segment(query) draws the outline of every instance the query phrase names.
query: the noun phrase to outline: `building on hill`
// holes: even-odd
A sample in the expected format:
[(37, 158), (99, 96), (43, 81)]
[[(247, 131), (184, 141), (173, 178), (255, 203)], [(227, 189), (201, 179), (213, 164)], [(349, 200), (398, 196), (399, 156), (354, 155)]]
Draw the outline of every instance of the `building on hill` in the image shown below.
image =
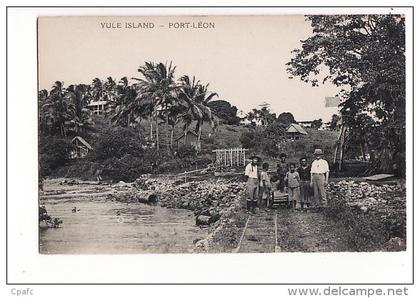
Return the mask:
[(85, 157), (88, 153), (89, 151), (93, 150), (93, 149), (89, 143), (81, 137), (79, 136), (77, 136), (73, 138), (71, 142), (75, 145), (75, 149), (71, 152), (70, 153), (70, 157), (73, 159), (77, 158), (81, 158)]
[(320, 128), (318, 129), (321, 130), (329, 130), (331, 123), (332, 122), (323, 122)]
[(176, 147), (178, 148), (184, 145), (191, 146), (193, 146), (196, 150), (200, 150), (200, 145), (198, 139), (198, 135), (194, 132), (190, 130), (189, 130), (185, 133), (187, 134), (183, 134), (174, 140)]
[(240, 110), (238, 110), (236, 115), (240, 120), (240, 124), (245, 125), (252, 123), (247, 119), (247, 115), (244, 111)]
[(87, 108), (95, 114), (103, 114), (108, 104), (108, 102), (106, 101), (91, 101), (87, 106)]
[(293, 123), (291, 124), (290, 124), (286, 130), (286, 135), (288, 139), (295, 140), (299, 139), (300, 137), (308, 134), (299, 124)]
[[(303, 128), (314, 128), (313, 125), (314, 121), (313, 120), (311, 121), (297, 121), (296, 123)], [(316, 129), (320, 130), (328, 130), (331, 123), (332, 122), (322, 122), (322, 123), (319, 128)]]
[(311, 126), (313, 121), (297, 121), (298, 126), (299, 125), (303, 128), (311, 128)]

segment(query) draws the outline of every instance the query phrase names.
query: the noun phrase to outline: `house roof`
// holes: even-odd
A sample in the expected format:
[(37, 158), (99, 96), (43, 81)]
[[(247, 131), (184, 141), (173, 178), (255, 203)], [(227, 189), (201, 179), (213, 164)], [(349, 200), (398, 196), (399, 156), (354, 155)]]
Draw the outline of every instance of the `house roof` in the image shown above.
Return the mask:
[(72, 144), (76, 139), (78, 140), (90, 150), (94, 150), (93, 149), (89, 143), (81, 137), (79, 136), (74, 137), (72, 140)]
[(293, 123), (287, 128), (286, 132), (289, 133), (297, 133), (305, 135), (307, 135), (307, 133), (299, 124)]
[[(196, 137), (198, 137), (197, 133), (193, 132), (195, 131), (188, 130), (187, 133), (187, 134), (191, 134), (195, 136)], [(183, 134), (181, 135), (174, 140), (177, 141), (186, 136)]]

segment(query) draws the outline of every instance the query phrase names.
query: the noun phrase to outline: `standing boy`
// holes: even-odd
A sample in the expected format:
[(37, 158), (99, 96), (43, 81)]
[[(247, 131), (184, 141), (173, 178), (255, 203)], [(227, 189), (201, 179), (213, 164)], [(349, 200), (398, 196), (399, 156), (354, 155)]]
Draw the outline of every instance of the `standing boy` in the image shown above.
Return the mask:
[(300, 179), (299, 174), (295, 169), (295, 165), (296, 164), (292, 163), (289, 166), (289, 170), (286, 175), (285, 177), (285, 181), (287, 186), (288, 194), (288, 201), (291, 205), (294, 210), (297, 206), (297, 201), (300, 200), (300, 193), (299, 189), (300, 185)]
[(280, 161), (277, 165), (277, 174), (279, 182), (279, 184), (278, 184), (280, 192), (284, 192), (285, 184), (285, 176), (288, 170), (288, 166), (286, 161), (286, 157), (287, 157), (285, 153), (281, 153), (280, 156)]
[(325, 188), (328, 183), (329, 175), (329, 166), (327, 161), (322, 158), (323, 154), (322, 149), (315, 149), (314, 153), (315, 159), (312, 164), (311, 169), (311, 177), (310, 186), (313, 187), (314, 195), (315, 199), (315, 203), (321, 206), (321, 207), (325, 207), (327, 204), (326, 192)]
[(311, 192), (311, 188), (310, 184), (311, 176), (310, 167), (307, 162), (307, 158), (305, 156), (300, 158), (300, 165), (297, 170), (299, 174), (301, 182), (301, 186), (300, 190), (301, 194), (301, 206), (302, 208), (309, 207), (310, 203)]
[(270, 204), (271, 198), (271, 184), (270, 177), (268, 173), (269, 168), (269, 164), (265, 162), (262, 166), (262, 170), (260, 176), (260, 184), (259, 207), (262, 208), (268, 207), (269, 202)]
[(261, 159), (257, 156), (252, 156), (251, 158), (251, 162), (246, 166), (245, 171), (245, 175), (247, 178), (247, 186), (246, 184), (247, 195), (246, 202), (247, 210), (253, 212), (251, 213), (255, 213), (255, 208), (257, 204), (258, 188), (259, 183), (258, 178), (258, 171), (257, 167), (258, 161)]

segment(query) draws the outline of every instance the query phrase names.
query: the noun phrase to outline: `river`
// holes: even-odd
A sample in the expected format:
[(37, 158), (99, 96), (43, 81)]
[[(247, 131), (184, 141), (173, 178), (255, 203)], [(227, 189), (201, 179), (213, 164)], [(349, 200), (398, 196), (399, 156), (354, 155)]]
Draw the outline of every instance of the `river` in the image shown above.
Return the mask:
[[(99, 195), (92, 195), (92, 188), (84, 193), (79, 191), (82, 186), (78, 186), (76, 193), (72, 187), (68, 187), (58, 196), (41, 196), (41, 204), (45, 206), (50, 216), (62, 218), (63, 222), (60, 228), (40, 229), (39, 238), (40, 253), (45, 254), (125, 254), (148, 253), (188, 253), (193, 251), (195, 239), (204, 239), (207, 235), (207, 229), (201, 229), (195, 225), (195, 217), (191, 211), (179, 209), (169, 209), (158, 206), (153, 206), (137, 203), (123, 203), (106, 200), (104, 196)], [(47, 183), (46, 187), (51, 190), (57, 183)]]

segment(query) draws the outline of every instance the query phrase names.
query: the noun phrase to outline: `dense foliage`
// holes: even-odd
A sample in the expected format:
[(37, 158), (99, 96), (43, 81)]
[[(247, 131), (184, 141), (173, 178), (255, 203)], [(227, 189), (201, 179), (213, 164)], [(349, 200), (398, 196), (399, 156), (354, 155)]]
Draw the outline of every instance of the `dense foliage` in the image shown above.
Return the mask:
[[(339, 95), (343, 100), (341, 106), (342, 122), (350, 128), (350, 139), (348, 143), (359, 142), (362, 148), (369, 146), (369, 150), (376, 151), (372, 154), (379, 163), (375, 166), (387, 170), (396, 160), (398, 155), (405, 155), (405, 19), (402, 15), (385, 15), (320, 15), (307, 17), (313, 29), (313, 35), (302, 42), (302, 48), (294, 50), (292, 59), (288, 64), (288, 72), (315, 86), (319, 85), (319, 79), (323, 82), (328, 81), (343, 88)], [(356, 131), (361, 127), (369, 127), (367, 134)], [(328, 68), (328, 72), (320, 71), (324, 67)]]
[(215, 100), (210, 102), (209, 102), (208, 106), (210, 107), (213, 112), (220, 120), (229, 125), (239, 125), (241, 119), (236, 115), (238, 111), (237, 107), (232, 105), (228, 102), (224, 100)]
[(70, 158), (70, 153), (73, 149), (73, 145), (66, 139), (62, 138), (46, 137), (42, 137), (39, 141), (39, 173), (41, 177), (51, 174), (54, 170), (68, 162)]

